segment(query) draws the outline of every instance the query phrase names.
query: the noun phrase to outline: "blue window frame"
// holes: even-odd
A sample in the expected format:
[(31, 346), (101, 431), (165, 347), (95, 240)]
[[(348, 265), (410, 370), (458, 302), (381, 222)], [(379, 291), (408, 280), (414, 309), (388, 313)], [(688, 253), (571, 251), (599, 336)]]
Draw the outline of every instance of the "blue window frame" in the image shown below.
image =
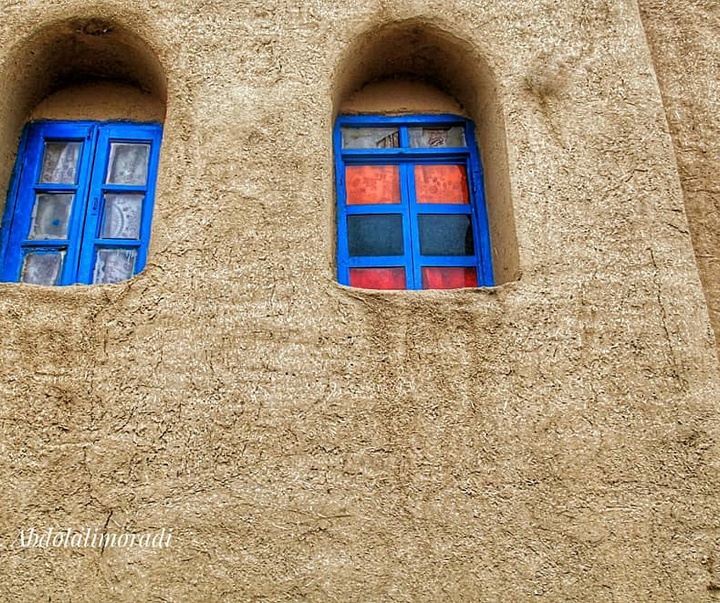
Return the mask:
[(341, 284), (372, 289), (416, 289), (491, 286), (493, 281), (488, 223), (484, 197), (481, 164), (472, 121), (455, 115), (417, 115), (395, 116), (371, 115), (343, 115), (338, 118), (334, 131), (334, 146), (336, 171), (338, 244), (338, 279)]
[(0, 233), (1, 281), (48, 285), (111, 283), (127, 279), (144, 269), (150, 235), (162, 125), (123, 122), (60, 121), (39, 121), (26, 124), (21, 140)]

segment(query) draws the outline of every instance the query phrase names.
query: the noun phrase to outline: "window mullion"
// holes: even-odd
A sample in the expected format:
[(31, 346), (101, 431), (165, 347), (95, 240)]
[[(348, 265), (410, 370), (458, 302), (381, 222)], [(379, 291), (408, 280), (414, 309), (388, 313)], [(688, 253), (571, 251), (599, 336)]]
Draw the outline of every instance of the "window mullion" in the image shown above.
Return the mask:
[(422, 284), (421, 271), (419, 230), (417, 218), (418, 208), (415, 185), (414, 168), (414, 163), (405, 163), (404, 166), (405, 171), (404, 186), (407, 199), (407, 210), (409, 227), (410, 249), (409, 263), (412, 276), (412, 280), (409, 283), (408, 289), (422, 289)]
[(87, 284), (92, 284), (92, 272), (95, 249), (95, 239), (98, 232), (98, 223), (102, 205), (103, 183), (107, 161), (108, 145), (102, 125), (97, 125), (95, 129), (93, 140), (93, 154), (90, 170), (86, 182), (88, 183), (85, 195), (86, 203), (85, 219), (82, 231), (82, 238), (78, 269), (77, 282)]
[(404, 125), (399, 127), (399, 142), (401, 149), (405, 149), (409, 148), (410, 144), (408, 127)]
[(81, 282), (78, 268), (82, 252), (86, 214), (88, 190), (87, 183), (93, 164), (96, 130), (95, 126), (89, 125), (85, 134), (81, 154), (79, 158), (76, 179), (77, 183), (74, 189), (74, 199), (70, 222), (68, 226), (68, 244), (62, 277), (59, 284), (66, 285)]

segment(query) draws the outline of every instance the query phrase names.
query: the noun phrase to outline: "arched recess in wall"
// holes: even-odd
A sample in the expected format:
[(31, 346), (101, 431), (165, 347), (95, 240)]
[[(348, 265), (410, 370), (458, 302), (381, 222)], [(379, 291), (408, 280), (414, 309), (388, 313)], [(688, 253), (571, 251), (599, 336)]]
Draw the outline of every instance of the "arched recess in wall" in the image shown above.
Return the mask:
[(125, 119), (164, 122), (167, 88), (163, 69), (155, 54), (146, 42), (124, 26), (107, 20), (87, 18), (61, 21), (42, 26), (10, 52), (1, 72), (0, 109), (0, 214), (3, 207), (23, 125), (31, 119)]
[(131, 278), (145, 267), (150, 239), (157, 172), (166, 102), (166, 79), (158, 59), (144, 40), (122, 25), (106, 19), (71, 19), (52, 23), (36, 30), (9, 53), (0, 75), (5, 84), (0, 95), (0, 182), (8, 195), (2, 195), (3, 218), (0, 233), (0, 281), (19, 282), (35, 285), (108, 284)]
[(348, 49), (336, 73), (333, 102), (335, 119), (340, 113), (371, 112), (396, 114), (421, 112), (458, 113), (474, 120), (483, 165), (485, 194), (489, 221), (494, 278), (496, 285), (519, 279), (519, 258), (510, 190), (505, 128), (502, 108), (499, 101), (494, 77), (486, 61), (476, 48), (435, 25), (416, 20), (408, 20), (389, 24), (360, 36)]

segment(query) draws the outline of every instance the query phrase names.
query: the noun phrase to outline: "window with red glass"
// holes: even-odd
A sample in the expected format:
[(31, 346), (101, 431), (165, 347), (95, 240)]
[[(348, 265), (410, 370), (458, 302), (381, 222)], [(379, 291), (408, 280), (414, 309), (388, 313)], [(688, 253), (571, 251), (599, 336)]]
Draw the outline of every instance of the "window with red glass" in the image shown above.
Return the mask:
[(483, 192), (481, 164), (471, 120), (451, 115), (423, 115), (401, 116), (356, 115), (339, 117), (334, 132), (338, 202), (338, 279), (341, 284), (370, 289), (445, 289), (467, 287), (491, 286), (493, 282), (488, 224)]

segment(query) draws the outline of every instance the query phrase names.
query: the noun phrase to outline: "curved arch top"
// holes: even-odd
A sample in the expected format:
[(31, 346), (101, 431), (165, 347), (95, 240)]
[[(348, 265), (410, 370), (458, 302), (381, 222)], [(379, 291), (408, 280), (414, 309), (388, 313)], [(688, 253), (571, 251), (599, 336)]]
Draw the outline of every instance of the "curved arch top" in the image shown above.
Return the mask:
[(361, 34), (346, 51), (337, 70), (334, 92), (334, 107), (339, 107), (341, 102), (360, 87), (370, 82), (397, 77), (421, 79), (452, 95), (465, 107), (473, 107), (481, 98), (494, 95), (495, 79), (487, 60), (472, 45), (432, 23), (416, 19), (389, 23)]
[[(87, 17), (61, 20), (42, 25), (31, 35), (22, 40), (11, 53), (10, 57), (3, 70), (3, 76), (14, 93), (14, 98), (28, 110), (48, 95), (67, 86), (101, 80), (110, 80), (134, 86), (165, 103), (167, 94), (167, 83), (163, 67), (148, 43), (127, 27), (111, 19)], [(3, 96), (3, 102), (7, 98), (9, 90)]]
[[(155, 107), (152, 115), (160, 115), (163, 122), (167, 96), (167, 82), (164, 70), (158, 58), (147, 42), (127, 27), (113, 19), (90, 16), (83, 18), (76, 17), (40, 24), (32, 34), (22, 39), (9, 53), (0, 73), (3, 85), (0, 95), (0, 163), (0, 187), (6, 192), (22, 126), (32, 115), (35, 108), (55, 93), (67, 90), (87, 90), (98, 84), (105, 87), (105, 95), (113, 94), (108, 85), (115, 84), (131, 93), (131, 102), (138, 103), (138, 93), (147, 98)], [(0, 210), (4, 205), (4, 194), (0, 204)], [(80, 108), (84, 102), (78, 102)]]

